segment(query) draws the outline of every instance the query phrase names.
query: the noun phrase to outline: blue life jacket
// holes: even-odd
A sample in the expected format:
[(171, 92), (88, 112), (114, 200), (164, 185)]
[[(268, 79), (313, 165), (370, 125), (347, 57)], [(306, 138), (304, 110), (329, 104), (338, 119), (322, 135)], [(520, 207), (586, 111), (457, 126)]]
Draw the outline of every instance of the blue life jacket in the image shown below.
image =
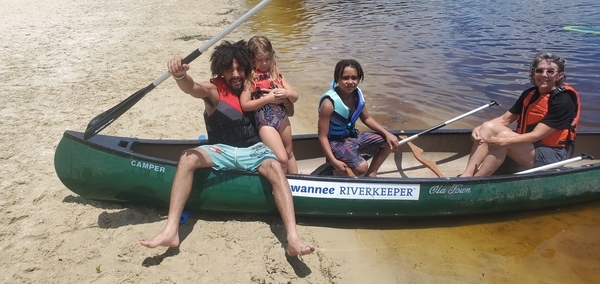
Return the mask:
[(357, 94), (358, 94), (356, 107), (353, 112), (345, 105), (332, 85), (332, 89), (322, 95), (319, 101), (319, 109), (324, 99), (328, 99), (332, 101), (334, 108), (334, 112), (330, 120), (328, 136), (329, 141), (341, 140), (350, 137), (357, 137), (358, 133), (355, 127), (355, 124), (359, 117), (365, 105), (364, 97), (361, 90), (357, 87)]

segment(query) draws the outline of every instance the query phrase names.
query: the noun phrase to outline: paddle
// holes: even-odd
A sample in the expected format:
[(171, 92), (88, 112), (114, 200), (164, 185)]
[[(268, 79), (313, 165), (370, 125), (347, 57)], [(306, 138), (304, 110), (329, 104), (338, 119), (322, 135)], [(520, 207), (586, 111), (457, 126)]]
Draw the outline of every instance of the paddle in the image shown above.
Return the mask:
[[(171, 76), (171, 75), (168, 71), (144, 88), (131, 95), (123, 101), (106, 111), (97, 116), (90, 121), (84, 134), (84, 139), (86, 140), (94, 136), (109, 125), (139, 101), (148, 93)], [(182, 61), (182, 63), (189, 64), (210, 47), (220, 40), (225, 36), (252, 16), (269, 3), (272, 0), (263, 0), (253, 8), (218, 34), (196, 50), (187, 56)]]
[(417, 138), (421, 135), (428, 133), (443, 127), (449, 124), (472, 114), (488, 107), (496, 105), (500, 105), (496, 101), (492, 100), (491, 102), (478, 108), (461, 115), (442, 123), (428, 129), (412, 136), (408, 137), (400, 135), (399, 138), (403, 139), (397, 143), (400, 145), (407, 143), (411, 149), (415, 158), (420, 162), (431, 170), (439, 177), (444, 177), (434, 161), (430, 161), (422, 156), (423, 150), (412, 143), (411, 141)]
[[(411, 142), (406, 142), (411, 149), (413, 153), (413, 156), (420, 162), (431, 170), (439, 177), (444, 177), (444, 176), (437, 166), (437, 164), (433, 161), (431, 161), (423, 157), (422, 154), (425, 151)], [(404, 139), (406, 139), (406, 136), (404, 136), (400, 135), (399, 138)]]
[[(422, 156), (423, 150), (412, 143), (408, 143), (417, 138), (421, 135), (431, 132), (463, 118), (472, 114), (479, 111), (491, 106), (495, 106), (500, 105), (494, 99), (491, 102), (468, 112), (451, 119), (407, 138), (402, 138), (406, 136), (398, 136), (403, 139), (397, 143), (400, 145), (407, 143), (411, 149), (415, 158), (430, 169), (439, 177), (443, 177), (443, 175), (437, 167), (436, 163), (432, 161), (426, 159)], [(322, 170), (318, 172), (312, 174), (320, 175), (321, 173), (330, 172), (333, 166), (329, 165), (329, 167), (323, 167), (324, 165), (318, 168)], [(348, 172), (348, 168), (346, 168), (346, 171), (349, 176), (351, 176)]]
[(351, 168), (349, 167), (345, 167), (345, 171), (348, 176), (350, 177), (357, 178), (354, 174)]
[(584, 153), (583, 152), (580, 156), (565, 160), (546, 165), (519, 172), (515, 173), (516, 174), (525, 174), (543, 170), (551, 169), (555, 168), (571, 163), (585, 159), (589, 159), (593, 161), (594, 157), (588, 154)]
[(413, 135), (409, 137), (398, 142), (398, 145), (401, 145), (411, 141), (417, 138), (421, 135), (428, 133), (443, 127), (447, 125), (463, 118), (488, 107), (493, 106), (500, 105), (494, 100), (491, 101), (491, 102), (487, 104), (475, 109), (463, 114), (444, 122), (437, 125), (421, 132)]

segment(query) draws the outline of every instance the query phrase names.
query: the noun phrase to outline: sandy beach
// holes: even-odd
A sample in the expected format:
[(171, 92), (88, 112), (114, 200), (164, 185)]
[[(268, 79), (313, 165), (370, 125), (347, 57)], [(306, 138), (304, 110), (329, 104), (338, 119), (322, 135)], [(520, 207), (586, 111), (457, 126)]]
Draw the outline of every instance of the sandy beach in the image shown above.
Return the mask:
[[(193, 213), (188, 223), (181, 227), (182, 242), (179, 249), (148, 249), (138, 244), (138, 237), (157, 234), (166, 219), (166, 209), (116, 205), (89, 201), (75, 195), (62, 185), (54, 173), (53, 154), (63, 132), (68, 129), (84, 130), (89, 120), (151, 82), (166, 71), (166, 60), (177, 54), (186, 55), (211, 38), (248, 10), (243, 1), (76, 1), (54, 0), (45, 2), (4, 0), (4, 14), (0, 22), (2, 41), (0, 57), (1, 142), (0, 233), (0, 283), (329, 283), (362, 276), (358, 270), (341, 277), (342, 266), (360, 267), (372, 252), (357, 249), (361, 246), (354, 230), (325, 229), (303, 226), (299, 217), (299, 231), (305, 240), (319, 247), (318, 253), (300, 258), (286, 259), (280, 240), (283, 230), (278, 216), (251, 216)], [(197, 138), (205, 129), (201, 119), (202, 103), (180, 92), (172, 80), (168, 79), (102, 133), (152, 138)], [(209, 78), (208, 55), (204, 54), (194, 61), (190, 73), (201, 81)], [(241, 26), (224, 39), (230, 40), (248, 39)], [(294, 131), (302, 134), (302, 125), (295, 120)], [(342, 260), (335, 254), (350, 248)]]
[[(166, 209), (131, 205), (117, 205), (86, 200), (69, 191), (59, 180), (54, 172), (53, 155), (64, 130), (84, 130), (90, 120), (165, 73), (167, 60), (177, 54), (185, 56), (211, 38), (249, 9), (243, 0), (218, 1), (151, 1), (131, 0), (127, 1), (53, 0), (43, 2), (28, 0), (4, 0), (0, 28), (2, 40), (0, 51), (0, 134), (0, 176), (0, 283), (474, 283), (510, 283), (501, 267), (514, 271), (527, 271), (538, 266), (539, 255), (554, 246), (543, 238), (528, 241), (529, 250), (519, 259), (469, 249), (469, 242), (458, 241), (469, 237), (471, 242), (486, 242), (463, 230), (459, 235), (454, 228), (463, 224), (455, 224), (439, 230), (427, 230), (412, 223), (380, 224), (364, 221), (334, 220), (298, 217), (298, 231), (305, 241), (318, 247), (315, 254), (287, 259), (282, 246), (283, 230), (279, 216), (261, 216), (232, 214), (194, 213), (180, 231), (181, 247), (148, 249), (138, 244), (138, 237), (153, 237), (166, 223)], [(105, 134), (165, 139), (193, 139), (204, 133), (202, 102), (182, 93), (169, 78), (101, 133)], [(209, 57), (206, 53), (193, 62), (190, 73), (197, 81), (209, 79)], [(247, 39), (251, 36), (243, 26), (226, 36), (227, 40)], [(293, 118), (294, 134), (315, 132)], [(379, 232), (404, 227), (392, 241)], [(484, 231), (501, 230), (502, 221), (476, 229)], [(574, 233), (554, 238), (554, 242), (572, 238)], [(560, 282), (562, 276), (557, 272), (547, 272)], [(594, 239), (583, 239), (578, 242), (592, 243)], [(432, 259), (437, 261), (431, 265), (423, 265)], [(482, 260), (499, 266), (486, 266)], [(512, 225), (511, 230), (526, 230)], [(567, 257), (558, 253), (555, 260)], [(556, 231), (543, 236), (551, 238)]]

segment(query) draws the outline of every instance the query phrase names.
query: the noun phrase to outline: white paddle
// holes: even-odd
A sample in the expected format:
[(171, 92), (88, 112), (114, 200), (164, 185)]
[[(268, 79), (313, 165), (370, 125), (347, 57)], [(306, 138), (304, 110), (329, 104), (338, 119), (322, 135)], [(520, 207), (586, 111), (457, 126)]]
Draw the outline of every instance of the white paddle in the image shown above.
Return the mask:
[[(148, 93), (171, 76), (171, 75), (168, 71), (147, 86), (143, 88), (131, 95), (126, 99), (113, 107), (97, 116), (90, 121), (84, 133), (84, 139), (87, 140), (94, 136), (109, 125), (139, 101)], [(263, 0), (253, 8), (247, 12), (237, 20), (207, 42), (187, 56), (182, 61), (182, 63), (188, 64), (199, 56), (210, 47), (220, 40), (256, 13), (270, 2), (272, 0)]]
[(474, 113), (484, 109), (491, 106), (496, 106), (500, 104), (494, 100), (491, 101), (491, 102), (487, 104), (475, 109), (463, 114), (444, 122), (437, 125), (421, 132), (413, 135), (398, 142), (398, 145), (401, 145), (411, 141), (417, 138), (421, 135), (428, 133), (443, 127), (449, 124), (461, 119)]
[(546, 165), (515, 173), (516, 174), (525, 174), (544, 170), (556, 168), (564, 165), (578, 161), (585, 159), (589, 159), (591, 160), (595, 159), (591, 155), (584, 153), (583, 152), (580, 156), (565, 160)]

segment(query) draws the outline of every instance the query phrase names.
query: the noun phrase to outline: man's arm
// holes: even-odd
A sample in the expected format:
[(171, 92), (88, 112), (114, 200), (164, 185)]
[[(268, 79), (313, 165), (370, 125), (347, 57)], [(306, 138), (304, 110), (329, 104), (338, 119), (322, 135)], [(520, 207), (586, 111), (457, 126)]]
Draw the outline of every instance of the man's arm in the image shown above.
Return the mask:
[(170, 73), (176, 81), (180, 89), (184, 92), (193, 96), (194, 97), (204, 99), (210, 96), (216, 91), (216, 86), (209, 82), (194, 83), (193, 78), (186, 73), (189, 71), (189, 65), (181, 63), (183, 57), (179, 56), (175, 56), (167, 63), (168, 69)]

